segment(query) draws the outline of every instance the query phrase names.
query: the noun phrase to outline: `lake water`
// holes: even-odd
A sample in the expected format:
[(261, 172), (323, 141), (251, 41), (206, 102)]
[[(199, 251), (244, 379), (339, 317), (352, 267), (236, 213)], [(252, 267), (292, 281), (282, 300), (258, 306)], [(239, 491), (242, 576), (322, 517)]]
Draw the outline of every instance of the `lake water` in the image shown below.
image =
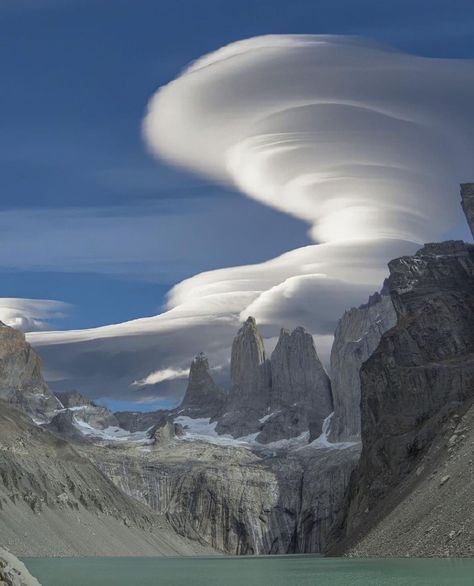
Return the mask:
[(325, 558), (313, 556), (266, 556), (262, 557), (168, 558), (27, 558), (23, 560), (33, 575), (37, 577), (43, 586), (474, 586), (474, 559), (451, 560), (431, 559), (359, 559)]

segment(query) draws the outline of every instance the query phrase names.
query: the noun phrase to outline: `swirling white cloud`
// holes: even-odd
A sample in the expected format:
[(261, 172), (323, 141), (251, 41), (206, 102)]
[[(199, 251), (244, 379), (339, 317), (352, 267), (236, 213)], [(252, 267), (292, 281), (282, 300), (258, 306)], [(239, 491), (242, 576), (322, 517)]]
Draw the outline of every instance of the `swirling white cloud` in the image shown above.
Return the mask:
[[(88, 331), (36, 333), (29, 338), (42, 349), (49, 367), (74, 379), (81, 364), (104, 381), (120, 380), (115, 389), (124, 388), (162, 368), (184, 369), (194, 351), (207, 350), (222, 362), (239, 319), (253, 314), (272, 338), (280, 326), (305, 325), (325, 346), (338, 318), (347, 307), (363, 302), (368, 294), (382, 285), (388, 259), (412, 252), (424, 241), (439, 239), (451, 227), (462, 221), (457, 184), (473, 178), (474, 66), (472, 61), (429, 59), (400, 53), (353, 38), (330, 36), (266, 36), (235, 43), (200, 59), (152, 97), (143, 126), (147, 144), (154, 154), (170, 162), (235, 187), (248, 197), (305, 221), (314, 244), (287, 253), (263, 263), (204, 272), (176, 285), (169, 294), (167, 312), (154, 317)], [(111, 373), (120, 355), (119, 376)], [(241, 226), (241, 239), (245, 240), (245, 221)]]

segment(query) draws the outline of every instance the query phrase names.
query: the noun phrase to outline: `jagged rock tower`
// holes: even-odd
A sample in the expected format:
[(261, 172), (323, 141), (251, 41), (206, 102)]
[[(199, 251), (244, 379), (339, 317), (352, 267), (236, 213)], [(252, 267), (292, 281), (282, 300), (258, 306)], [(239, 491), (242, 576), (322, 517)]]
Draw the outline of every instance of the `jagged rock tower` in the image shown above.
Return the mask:
[(217, 430), (221, 433), (225, 432), (230, 433), (235, 437), (241, 436), (251, 432), (255, 432), (255, 423), (266, 414), (270, 400), (271, 374), (270, 364), (266, 357), (263, 341), (254, 318), (250, 316), (237, 333), (232, 345), (230, 374), (232, 385), (227, 401), (225, 414), (218, 422)]
[(204, 353), (200, 353), (194, 359), (191, 364), (187, 389), (180, 407), (180, 413), (195, 418), (213, 418), (219, 415), (222, 410), (225, 400), (225, 394), (216, 384), (211, 376), (207, 357)]

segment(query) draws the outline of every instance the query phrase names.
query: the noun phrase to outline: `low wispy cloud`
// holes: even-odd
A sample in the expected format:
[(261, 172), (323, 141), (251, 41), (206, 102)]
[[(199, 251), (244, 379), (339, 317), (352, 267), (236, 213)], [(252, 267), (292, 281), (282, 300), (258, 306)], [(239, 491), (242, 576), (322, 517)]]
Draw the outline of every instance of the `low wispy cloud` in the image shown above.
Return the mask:
[(164, 368), (166, 369), (157, 370), (151, 373), (144, 378), (139, 380), (132, 383), (133, 386), (141, 386), (154, 385), (166, 381), (178, 379), (183, 379), (188, 377), (189, 373), (189, 369)]

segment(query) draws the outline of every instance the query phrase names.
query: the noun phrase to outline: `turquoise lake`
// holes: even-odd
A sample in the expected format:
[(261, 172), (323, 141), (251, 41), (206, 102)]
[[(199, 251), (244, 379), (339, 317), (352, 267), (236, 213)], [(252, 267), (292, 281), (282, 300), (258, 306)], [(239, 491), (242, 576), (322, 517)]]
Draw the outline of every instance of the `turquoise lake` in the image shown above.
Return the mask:
[(33, 575), (37, 577), (43, 586), (474, 586), (474, 559), (445, 560), (437, 559), (359, 559), (325, 558), (310, 556), (265, 556), (261, 557), (169, 558), (25, 558), (23, 560)]

